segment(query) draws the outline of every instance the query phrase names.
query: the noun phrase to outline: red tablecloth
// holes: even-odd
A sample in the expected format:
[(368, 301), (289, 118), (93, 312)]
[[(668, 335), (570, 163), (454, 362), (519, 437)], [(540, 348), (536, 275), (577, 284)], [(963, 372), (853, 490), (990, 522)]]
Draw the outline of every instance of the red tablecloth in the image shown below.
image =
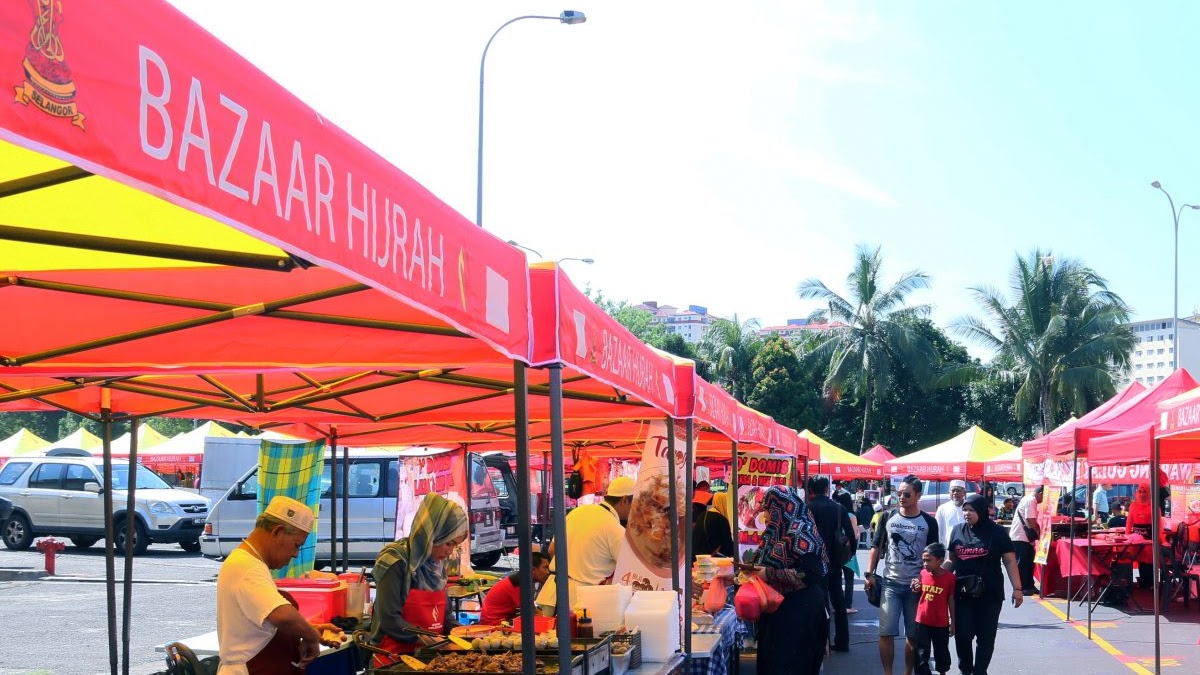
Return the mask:
[(1089, 572), (1096, 584), (1109, 575), (1111, 563), (1119, 556), (1137, 556), (1137, 562), (1152, 562), (1152, 551), (1147, 540), (1136, 535), (1124, 542), (1114, 542), (1104, 538), (1094, 538), (1090, 540), (1083, 538), (1070, 539), (1065, 537), (1055, 540), (1049, 551), (1046, 564), (1035, 566), (1043, 597), (1065, 592), (1067, 574), (1073, 577), (1072, 590), (1086, 583), (1088, 564), (1088, 544), (1092, 546), (1092, 564)]

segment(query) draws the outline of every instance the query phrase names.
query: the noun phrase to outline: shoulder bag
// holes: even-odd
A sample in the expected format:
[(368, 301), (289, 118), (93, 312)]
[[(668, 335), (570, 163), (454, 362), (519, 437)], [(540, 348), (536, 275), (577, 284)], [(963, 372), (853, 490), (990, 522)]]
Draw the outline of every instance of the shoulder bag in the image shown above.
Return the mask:
[(873, 578), (874, 582), (866, 591), (867, 600), (872, 606), (879, 607), (881, 602), (883, 578), (876, 574), (870, 572), (866, 573)]
[(981, 598), (984, 594), (985, 586), (982, 576), (976, 575), (964, 575), (956, 577), (956, 597), (960, 599), (965, 599), (972, 600)]
[(1021, 523), (1024, 530), (1025, 534), (1029, 541), (1029, 543), (1033, 543), (1037, 541), (1039, 537), (1036, 531), (1028, 525), (1022, 514), (1018, 510), (1017, 516)]

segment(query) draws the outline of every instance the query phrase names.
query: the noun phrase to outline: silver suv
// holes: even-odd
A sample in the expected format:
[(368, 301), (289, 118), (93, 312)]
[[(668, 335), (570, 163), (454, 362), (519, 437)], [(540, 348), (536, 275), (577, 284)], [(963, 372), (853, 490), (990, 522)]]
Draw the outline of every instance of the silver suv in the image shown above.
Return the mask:
[[(37, 536), (64, 536), (80, 549), (90, 547), (104, 537), (104, 512), (102, 462), (98, 457), (61, 457), (13, 458), (0, 469), (0, 495), (13, 503), (12, 513), (0, 525), (0, 536), (8, 549), (26, 550)], [(200, 551), (199, 539), (209, 508), (209, 499), (196, 494), (172, 488), (146, 467), (136, 464), (134, 553), (142, 554), (150, 543), (177, 543), (188, 552)], [(127, 499), (130, 471), (129, 462), (113, 461), (113, 511), (116, 529), (115, 547), (124, 550), (126, 537)]]

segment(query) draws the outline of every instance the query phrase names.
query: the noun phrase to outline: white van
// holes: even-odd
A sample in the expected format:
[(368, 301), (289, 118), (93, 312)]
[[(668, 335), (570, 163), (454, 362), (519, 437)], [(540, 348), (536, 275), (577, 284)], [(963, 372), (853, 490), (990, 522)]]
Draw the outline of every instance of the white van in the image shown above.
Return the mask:
[[(383, 546), (395, 540), (400, 464), (411, 459), (369, 450), (351, 450), (348, 476), (349, 526), (348, 554), (351, 564), (372, 564)], [(201, 551), (207, 558), (224, 559), (251, 531), (258, 512), (258, 469), (256, 465), (246, 472), (212, 507), (200, 538)], [(472, 564), (481, 567), (493, 566), (502, 556), (504, 534), (501, 528), (498, 496), (488, 480), (485, 485), (473, 484), (470, 520)], [(330, 538), (333, 509), (330, 503), (331, 487), (331, 459), (327, 455), (321, 480), (322, 492), (320, 505), (316, 559), (318, 568), (330, 561)], [(337, 518), (338, 552), (340, 556), (343, 522), (341, 486), (341, 461), (339, 457)], [(488, 475), (480, 457), (472, 454), (470, 458), (472, 469), (471, 478)]]

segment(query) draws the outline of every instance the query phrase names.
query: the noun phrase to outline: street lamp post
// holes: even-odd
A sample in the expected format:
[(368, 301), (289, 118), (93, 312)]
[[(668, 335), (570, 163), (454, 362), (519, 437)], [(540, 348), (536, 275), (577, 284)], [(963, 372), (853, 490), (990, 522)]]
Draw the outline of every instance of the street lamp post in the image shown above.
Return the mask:
[(563, 262), (572, 261), (578, 261), (583, 263), (587, 265), (592, 265), (595, 261), (591, 258), (567, 257), (563, 257), (565, 258), (560, 258), (555, 261), (556, 266)]
[(520, 244), (514, 240), (507, 240), (506, 243), (513, 246), (527, 251), (535, 254), (540, 259), (544, 258), (540, 252), (536, 250), (526, 246)]
[(1174, 370), (1178, 370), (1180, 366), (1178, 311), (1178, 278), (1179, 266), (1178, 262), (1179, 246), (1179, 224), (1182, 212), (1186, 208), (1200, 210), (1199, 205), (1184, 204), (1176, 209), (1172, 198), (1168, 192), (1164, 189), (1159, 181), (1153, 181), (1151, 184), (1153, 188), (1160, 190), (1168, 198), (1174, 224), (1174, 290), (1172, 331), (1173, 341), (1172, 345)]
[(483, 162), (484, 99), (485, 67), (487, 54), (493, 39), (507, 26), (518, 21), (529, 19), (552, 20), (568, 25), (573, 25), (586, 22), (586, 16), (583, 12), (571, 10), (565, 10), (559, 16), (537, 15), (524, 15), (509, 20), (496, 29), (485, 45), (480, 62), (477, 160), (477, 186), (476, 225), (482, 227), (482, 190)]

